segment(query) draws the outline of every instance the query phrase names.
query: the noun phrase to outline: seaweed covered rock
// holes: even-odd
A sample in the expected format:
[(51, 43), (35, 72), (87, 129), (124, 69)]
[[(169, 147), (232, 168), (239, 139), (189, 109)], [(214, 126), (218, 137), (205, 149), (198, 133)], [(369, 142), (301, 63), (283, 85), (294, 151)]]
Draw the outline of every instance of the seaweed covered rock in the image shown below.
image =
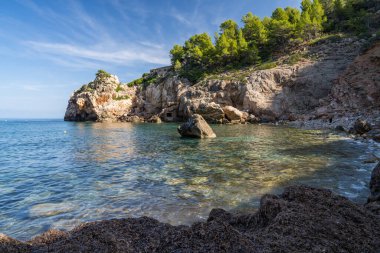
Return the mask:
[(194, 114), (193, 116), (189, 118), (187, 122), (178, 127), (178, 131), (180, 135), (184, 137), (203, 138), (215, 138), (216, 136), (212, 129), (201, 115), (197, 114)]
[(281, 195), (266, 195), (262, 197), (258, 212), (237, 215), (220, 209), (212, 209), (208, 221), (195, 223), (191, 226), (172, 226), (147, 217), (110, 220), (83, 224), (69, 232), (62, 232), (50, 231), (25, 243), (6, 237), (0, 237), (0, 252), (152, 252), (278, 252), (378, 252), (380, 248), (380, 217), (365, 208), (327, 190), (303, 186), (292, 186), (285, 189)]

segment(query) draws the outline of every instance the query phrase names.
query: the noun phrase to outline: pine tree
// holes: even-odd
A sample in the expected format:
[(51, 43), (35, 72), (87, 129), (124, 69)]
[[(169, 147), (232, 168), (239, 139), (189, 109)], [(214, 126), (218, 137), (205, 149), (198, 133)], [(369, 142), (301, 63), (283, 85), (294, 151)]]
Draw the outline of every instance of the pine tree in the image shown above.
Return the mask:
[(241, 21), (245, 24), (244, 25), (243, 29), (242, 29), (244, 37), (246, 40), (249, 46), (256, 46), (260, 48), (264, 46), (268, 39), (267, 34), (268, 32), (262, 21), (261, 21), (259, 17), (255, 16), (251, 13), (249, 13), (243, 17)]

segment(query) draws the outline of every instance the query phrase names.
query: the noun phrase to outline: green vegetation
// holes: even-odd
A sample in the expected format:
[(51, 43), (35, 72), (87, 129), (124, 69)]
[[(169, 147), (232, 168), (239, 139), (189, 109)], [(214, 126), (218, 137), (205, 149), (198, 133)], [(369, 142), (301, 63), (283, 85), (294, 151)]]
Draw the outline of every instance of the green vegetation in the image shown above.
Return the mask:
[(291, 55), (290, 55), (288, 59), (286, 61), (287, 64), (292, 65), (296, 64), (297, 63), (302, 59), (304, 58), (304, 55), (300, 53), (295, 53)]
[(145, 73), (144, 73), (141, 78), (139, 78), (133, 81), (128, 83), (128, 87), (138, 86), (142, 86), (145, 87), (151, 84), (156, 83), (160, 81), (159, 77), (157, 75), (153, 75)]
[(113, 100), (119, 101), (122, 100), (126, 100), (130, 98), (128, 95), (123, 95), (125, 96), (121, 96), (113, 97)]
[(96, 74), (96, 78), (101, 79), (106, 78), (110, 78), (111, 76), (111, 74), (103, 70), (98, 70), (98, 72)]
[[(198, 34), (191, 37), (182, 45), (174, 45), (170, 52), (173, 69), (181, 76), (185, 77), (191, 81), (196, 82), (212, 74), (219, 73), (229, 70), (237, 69), (247, 66), (255, 66), (259, 69), (273, 68), (277, 64), (270, 59), (306, 42), (311, 45), (327, 39), (339, 39), (340, 36), (333, 35), (323, 36), (327, 32), (333, 34), (341, 32), (353, 32), (358, 35), (368, 32), (370, 28), (368, 9), (373, 7), (371, 1), (363, 0), (302, 0), (300, 10), (295, 8), (278, 8), (272, 12), (272, 16), (261, 19), (250, 12), (241, 18), (244, 26), (240, 28), (234, 20), (227, 20), (220, 25), (219, 32), (215, 33), (214, 40), (206, 33)], [(300, 54), (294, 54), (287, 59), (287, 64), (295, 64), (304, 57)]]
[(87, 84), (82, 85), (82, 87), (77, 91), (78, 93), (85, 92), (92, 92), (94, 89), (90, 87), (91, 83)]
[(277, 64), (275, 61), (270, 61), (263, 63), (257, 66), (256, 69), (257, 70), (262, 70), (274, 68), (278, 65)]
[(124, 89), (121, 85), (121, 83), (119, 83), (115, 90), (117, 92), (123, 91)]

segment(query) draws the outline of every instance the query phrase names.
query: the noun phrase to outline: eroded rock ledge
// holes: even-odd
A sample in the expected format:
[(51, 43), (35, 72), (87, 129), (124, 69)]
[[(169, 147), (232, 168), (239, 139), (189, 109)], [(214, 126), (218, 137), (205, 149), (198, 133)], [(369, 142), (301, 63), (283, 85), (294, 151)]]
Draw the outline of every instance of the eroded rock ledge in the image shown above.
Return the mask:
[[(172, 226), (147, 217), (109, 220), (83, 224), (69, 232), (51, 230), (27, 242), (21, 242), (10, 238), (4, 235), (0, 235), (0, 252), (356, 252), (380, 252), (380, 219), (378, 211), (372, 209), (378, 198), (370, 198), (369, 203), (364, 206), (356, 204), (343, 197), (337, 195), (328, 190), (314, 188), (306, 186), (292, 186), (285, 189), (281, 195), (264, 195), (261, 200), (260, 207), (256, 213), (242, 214), (235, 214), (219, 209), (212, 210), (207, 221), (196, 223), (191, 226)], [(372, 197), (377, 196), (380, 166), (379, 164), (372, 175), (371, 184)]]

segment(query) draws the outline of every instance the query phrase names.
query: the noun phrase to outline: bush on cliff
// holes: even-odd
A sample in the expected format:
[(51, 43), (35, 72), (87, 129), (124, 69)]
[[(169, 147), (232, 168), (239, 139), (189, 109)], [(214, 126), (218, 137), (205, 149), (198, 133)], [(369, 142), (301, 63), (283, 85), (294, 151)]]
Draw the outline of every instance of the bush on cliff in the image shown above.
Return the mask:
[(111, 74), (103, 70), (98, 70), (98, 72), (96, 74), (96, 78), (101, 79), (106, 78), (110, 78), (111, 76)]

